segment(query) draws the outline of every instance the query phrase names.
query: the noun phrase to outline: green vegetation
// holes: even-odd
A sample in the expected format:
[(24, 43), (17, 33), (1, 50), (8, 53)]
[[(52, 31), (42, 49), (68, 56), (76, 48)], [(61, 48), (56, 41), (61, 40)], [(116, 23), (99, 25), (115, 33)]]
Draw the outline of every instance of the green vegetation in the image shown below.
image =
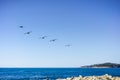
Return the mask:
[(104, 63), (100, 64), (96, 64), (87, 66), (80, 66), (83, 68), (120, 68), (120, 64), (112, 63)]

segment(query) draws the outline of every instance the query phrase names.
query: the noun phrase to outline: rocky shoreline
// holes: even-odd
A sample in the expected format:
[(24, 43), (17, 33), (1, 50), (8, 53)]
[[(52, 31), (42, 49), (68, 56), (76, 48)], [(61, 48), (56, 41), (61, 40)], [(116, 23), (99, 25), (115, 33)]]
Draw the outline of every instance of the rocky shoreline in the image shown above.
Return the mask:
[(120, 80), (120, 77), (112, 77), (111, 75), (105, 74), (106, 75), (98, 76), (88, 76), (84, 77), (80, 75), (79, 77), (72, 77), (64, 79), (56, 79), (59, 80)]

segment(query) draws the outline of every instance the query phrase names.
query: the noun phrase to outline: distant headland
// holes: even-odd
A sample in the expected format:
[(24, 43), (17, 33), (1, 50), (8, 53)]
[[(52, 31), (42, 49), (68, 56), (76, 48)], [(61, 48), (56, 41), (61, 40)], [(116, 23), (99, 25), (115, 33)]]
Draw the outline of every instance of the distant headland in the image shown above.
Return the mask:
[(120, 64), (107, 62), (108, 63), (95, 64), (91, 65), (81, 66), (81, 68), (120, 68)]

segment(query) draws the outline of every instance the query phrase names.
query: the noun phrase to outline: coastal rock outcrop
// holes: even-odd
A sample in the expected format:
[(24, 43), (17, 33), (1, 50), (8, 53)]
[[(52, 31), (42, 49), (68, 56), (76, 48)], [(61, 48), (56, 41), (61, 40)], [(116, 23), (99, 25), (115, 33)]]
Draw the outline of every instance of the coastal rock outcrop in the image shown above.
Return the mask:
[(56, 79), (59, 80), (120, 80), (120, 77), (112, 77), (111, 75), (105, 74), (106, 75), (98, 76), (88, 76), (84, 77), (80, 76), (78, 77), (74, 77), (63, 79)]
[(108, 63), (110, 62), (106, 63), (96, 64), (84, 66), (81, 66), (81, 68), (120, 68), (120, 64), (114, 63)]

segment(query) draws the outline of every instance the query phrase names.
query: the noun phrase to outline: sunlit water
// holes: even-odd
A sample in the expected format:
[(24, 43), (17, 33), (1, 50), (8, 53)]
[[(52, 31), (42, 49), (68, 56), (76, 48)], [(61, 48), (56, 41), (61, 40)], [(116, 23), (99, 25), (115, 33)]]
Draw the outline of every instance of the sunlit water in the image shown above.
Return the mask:
[(120, 68), (97, 68), (99, 69), (95, 68), (0, 68), (0, 80), (44, 80), (42, 79), (54, 80), (58, 78), (65, 78), (69, 77), (83, 75), (81, 76), (86, 76), (101, 75), (108, 74), (114, 76), (120, 76)]

